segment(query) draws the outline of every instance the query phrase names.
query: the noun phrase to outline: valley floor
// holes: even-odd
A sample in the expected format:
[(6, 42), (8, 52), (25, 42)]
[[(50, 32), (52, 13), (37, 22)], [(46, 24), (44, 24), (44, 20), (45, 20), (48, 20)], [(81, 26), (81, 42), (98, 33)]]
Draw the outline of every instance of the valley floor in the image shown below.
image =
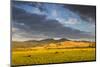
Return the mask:
[(55, 49), (57, 48), (51, 49), (30, 49), (29, 47), (29, 50), (26, 50), (22, 49), (24, 50), (20, 50), (16, 51), (18, 50), (14, 51), (13, 49), (12, 54), (12, 65), (16, 66), (19, 65), (30, 65), (45, 64), (60, 63), (74, 62), (89, 61), (95, 61), (96, 59), (96, 54), (95, 56), (96, 53), (95, 48), (74, 48), (66, 49), (68, 48), (64, 49), (63, 48), (61, 49)]

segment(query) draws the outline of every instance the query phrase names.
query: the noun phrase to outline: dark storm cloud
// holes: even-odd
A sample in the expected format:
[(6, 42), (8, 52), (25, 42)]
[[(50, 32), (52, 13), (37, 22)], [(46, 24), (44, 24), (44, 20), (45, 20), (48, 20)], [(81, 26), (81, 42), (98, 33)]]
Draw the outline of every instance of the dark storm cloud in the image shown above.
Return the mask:
[(90, 6), (86, 5), (82, 6), (84, 5), (64, 5), (64, 8), (67, 8), (68, 10), (68, 8), (72, 11), (76, 13), (80, 14), (80, 16), (83, 20), (93, 23), (95, 23), (96, 17), (96, 7), (94, 6)]
[[(86, 5), (82, 6), (84, 5), (74, 5), (66, 4), (68, 5), (64, 4), (63, 3), (64, 8), (68, 9), (72, 11), (77, 14), (79, 14), (82, 19), (88, 22), (95, 23), (96, 17), (96, 7), (94, 6), (90, 6)], [(15, 4), (19, 5), (23, 5), (21, 4), (26, 5), (32, 6), (37, 8), (41, 11), (47, 10), (42, 6), (46, 3), (36, 2), (31, 2), (19, 1), (21, 2), (17, 1), (13, 1), (12, 6), (14, 4), (15, 6)], [(60, 4), (55, 4), (58, 5), (62, 5)], [(48, 4), (50, 4), (49, 2)]]
[[(82, 31), (68, 27), (63, 26), (60, 22), (59, 24), (59, 21), (50, 19), (46, 19), (46, 16), (45, 15), (41, 15), (33, 14), (27, 12), (19, 8), (12, 6), (12, 21), (15, 21), (11, 23), (14, 25), (12, 26), (19, 29), (21, 29), (16, 32), (13, 32), (13, 34), (17, 34), (21, 36), (22, 37), (31, 38), (29, 37), (33, 38), (31, 37), (35, 38), (39, 38), (39, 36), (43, 38), (45, 38), (47, 36), (49, 38), (59, 37), (60, 38), (65, 38), (65, 37), (77, 39), (80, 38), (93, 38), (93, 36), (91, 35), (88, 34), (90, 33)], [(44, 36), (41, 36), (42, 33)]]

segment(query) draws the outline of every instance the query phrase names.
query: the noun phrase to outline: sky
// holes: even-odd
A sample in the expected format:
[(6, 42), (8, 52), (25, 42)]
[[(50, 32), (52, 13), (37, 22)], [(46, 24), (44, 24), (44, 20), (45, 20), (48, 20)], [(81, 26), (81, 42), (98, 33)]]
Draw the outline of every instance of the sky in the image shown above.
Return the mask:
[(63, 38), (75, 40), (82, 40), (91, 41), (95, 41), (95, 32), (96, 16), (96, 8), (95, 6), (81, 5), (64, 4), (52, 3), (35, 2), (21, 1), (12, 1), (11, 8), (11, 16), (12, 32), (12, 40), (15, 41), (21, 41), (32, 40), (36, 40), (51, 39), (59, 39)]

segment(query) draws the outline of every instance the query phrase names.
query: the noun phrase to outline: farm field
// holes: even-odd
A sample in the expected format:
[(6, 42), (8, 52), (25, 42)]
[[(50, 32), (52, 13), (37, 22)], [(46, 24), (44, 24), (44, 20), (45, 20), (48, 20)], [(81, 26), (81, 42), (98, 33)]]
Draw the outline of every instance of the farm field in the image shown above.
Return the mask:
[(56, 48), (48, 48), (50, 49), (44, 48), (39, 49), (41, 48), (34, 48), (36, 49), (32, 48), (27, 48), (27, 50), (23, 49), (21, 50), (22, 49), (18, 50), (13, 50), (12, 53), (12, 65), (16, 66), (19, 65), (31, 65), (42, 64), (46, 64), (59, 63), (74, 62), (89, 61), (95, 61), (96, 59), (95, 52), (95, 48), (91, 48), (90, 47), (86, 48), (60, 48), (62, 49)]

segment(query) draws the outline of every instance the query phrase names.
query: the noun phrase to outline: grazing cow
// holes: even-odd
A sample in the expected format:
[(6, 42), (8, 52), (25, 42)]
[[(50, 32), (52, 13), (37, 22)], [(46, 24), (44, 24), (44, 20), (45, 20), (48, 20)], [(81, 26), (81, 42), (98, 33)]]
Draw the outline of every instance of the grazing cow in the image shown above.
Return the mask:
[(31, 55), (26, 56), (29, 57), (31, 57)]
[(55, 52), (55, 54), (59, 53), (60, 52)]

